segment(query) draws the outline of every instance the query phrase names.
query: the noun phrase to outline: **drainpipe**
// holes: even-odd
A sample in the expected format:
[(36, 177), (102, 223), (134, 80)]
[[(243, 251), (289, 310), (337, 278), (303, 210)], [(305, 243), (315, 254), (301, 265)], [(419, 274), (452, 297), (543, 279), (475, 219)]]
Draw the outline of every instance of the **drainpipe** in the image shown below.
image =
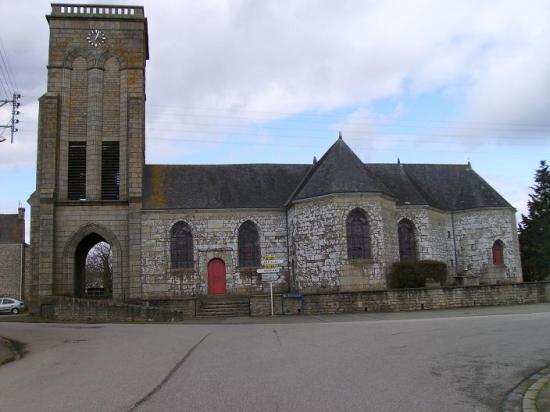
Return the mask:
[(455, 212), (451, 211), (452, 232), (452, 233), (454, 249), (455, 264), (454, 266), (455, 276), (457, 273), (458, 263), (457, 252), (456, 241), (455, 232), (454, 217), (454, 213)]
[(20, 204), (18, 208), (18, 220), (20, 240), (20, 247), (21, 245), (20, 254), (20, 285), (19, 289), (20, 297), (19, 295), (20, 300), (23, 300), (24, 289), (23, 285), (24, 265), (24, 258), (25, 236), (25, 209)]
[(289, 275), (289, 287), (292, 291), (293, 287), (293, 278), (294, 274), (292, 272), (291, 274), (290, 253), (289, 233), (288, 216), (288, 207), (286, 207), (285, 210), (286, 229), (287, 251), (287, 268)]
[(23, 282), (24, 262), (24, 243), (25, 242), (21, 243), (20, 258), (20, 300), (23, 300), (24, 288)]

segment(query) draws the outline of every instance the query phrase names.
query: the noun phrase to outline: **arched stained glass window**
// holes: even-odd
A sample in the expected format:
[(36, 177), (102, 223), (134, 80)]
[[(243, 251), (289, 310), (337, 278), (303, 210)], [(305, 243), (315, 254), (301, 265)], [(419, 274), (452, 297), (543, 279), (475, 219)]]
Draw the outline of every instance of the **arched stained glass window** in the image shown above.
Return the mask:
[(401, 261), (417, 261), (416, 250), (416, 246), (414, 224), (410, 220), (406, 219), (402, 219), (398, 225), (398, 230), (399, 252)]
[(348, 258), (351, 259), (365, 259), (371, 257), (370, 243), (369, 226), (367, 218), (364, 212), (358, 208), (349, 213), (346, 223)]
[(260, 267), (261, 255), (259, 237), (258, 231), (256, 225), (250, 221), (246, 221), (240, 226), (238, 234), (238, 255), (239, 267)]
[(504, 246), (502, 241), (500, 240), (496, 240), (492, 246), (492, 250), (493, 264), (497, 266), (504, 266), (503, 251)]
[(171, 263), (173, 269), (184, 268), (193, 268), (193, 240), (191, 230), (188, 224), (184, 222), (178, 222), (172, 227), (171, 232), (170, 246), (171, 248)]

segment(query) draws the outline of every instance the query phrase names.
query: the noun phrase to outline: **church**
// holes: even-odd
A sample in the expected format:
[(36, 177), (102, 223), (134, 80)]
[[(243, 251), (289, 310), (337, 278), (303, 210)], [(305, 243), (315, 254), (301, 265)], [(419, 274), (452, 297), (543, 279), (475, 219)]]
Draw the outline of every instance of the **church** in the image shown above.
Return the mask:
[(88, 251), (101, 241), (110, 244), (112, 255), (112, 298), (118, 300), (140, 300), (213, 295), (250, 295), (263, 292), (266, 284), (258, 271), (267, 258), (276, 260), (280, 275), (274, 286), (276, 291), (324, 292), (386, 289), (386, 276), (392, 264), (401, 260), (435, 260), (447, 264), (449, 283), (487, 284), (520, 282), (522, 278), (514, 208), (472, 169), (471, 165), (413, 164), (364, 164), (340, 136), (319, 160), (308, 164), (145, 165), (145, 67), (149, 57), (147, 25), (143, 7), (55, 4), (47, 17), (50, 33), (47, 90), (39, 100), (37, 186), (30, 198), (32, 239), (29, 287), (31, 303), (47, 302), (53, 296), (87, 297), (85, 264)]

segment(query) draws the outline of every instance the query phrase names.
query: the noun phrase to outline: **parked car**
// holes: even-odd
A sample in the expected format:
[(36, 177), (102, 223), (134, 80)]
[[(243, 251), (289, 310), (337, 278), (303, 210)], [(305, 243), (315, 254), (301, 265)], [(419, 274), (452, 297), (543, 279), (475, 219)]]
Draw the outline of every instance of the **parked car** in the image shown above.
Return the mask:
[(26, 308), (25, 304), (23, 301), (13, 298), (9, 298), (4, 297), (0, 298), (0, 312), (10, 312), (13, 314), (17, 314), (24, 311)]

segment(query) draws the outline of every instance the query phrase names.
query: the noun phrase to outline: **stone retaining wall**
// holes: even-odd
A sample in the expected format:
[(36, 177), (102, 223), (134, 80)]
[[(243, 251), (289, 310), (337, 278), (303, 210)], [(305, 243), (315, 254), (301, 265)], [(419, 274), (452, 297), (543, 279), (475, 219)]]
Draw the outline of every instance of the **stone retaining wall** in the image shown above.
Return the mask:
[(41, 305), (41, 316), (47, 319), (62, 321), (95, 322), (131, 322), (138, 321), (168, 322), (181, 321), (188, 317), (185, 311), (140, 305), (118, 303), (106, 300), (101, 300), (81, 299), (66, 297), (56, 297), (52, 303)]
[[(368, 312), (389, 312), (499, 305), (524, 304), (550, 302), (550, 281), (514, 284), (436, 288), (432, 289), (410, 289), (310, 294), (304, 294), (304, 314), (326, 314)], [(195, 317), (196, 313), (196, 298), (140, 301), (133, 304), (126, 304), (103, 300), (78, 299), (67, 297), (56, 297), (54, 301), (41, 307), (41, 315), (48, 319), (65, 321), (98, 322), (119, 322), (142, 321), (168, 322), (179, 321)], [(268, 294), (250, 296), (250, 316), (269, 316), (271, 312), (270, 298)], [(302, 312), (300, 299), (285, 299), (286, 314), (298, 314)], [(277, 315), (282, 315), (281, 295), (277, 293), (274, 297), (274, 310)]]
[[(543, 302), (550, 302), (550, 282), (535, 282), (501, 285), (450, 287), (430, 289), (411, 289), (313, 294), (304, 294), (304, 314), (330, 314), (341, 313), (405, 311), (499, 305), (538, 303)], [(252, 316), (270, 316), (271, 310), (269, 295), (256, 295), (251, 297), (250, 310)], [(295, 299), (286, 299), (285, 304), (287, 314), (296, 314), (300, 312), (300, 301)], [(276, 314), (281, 314), (281, 295), (274, 295), (274, 310)]]

